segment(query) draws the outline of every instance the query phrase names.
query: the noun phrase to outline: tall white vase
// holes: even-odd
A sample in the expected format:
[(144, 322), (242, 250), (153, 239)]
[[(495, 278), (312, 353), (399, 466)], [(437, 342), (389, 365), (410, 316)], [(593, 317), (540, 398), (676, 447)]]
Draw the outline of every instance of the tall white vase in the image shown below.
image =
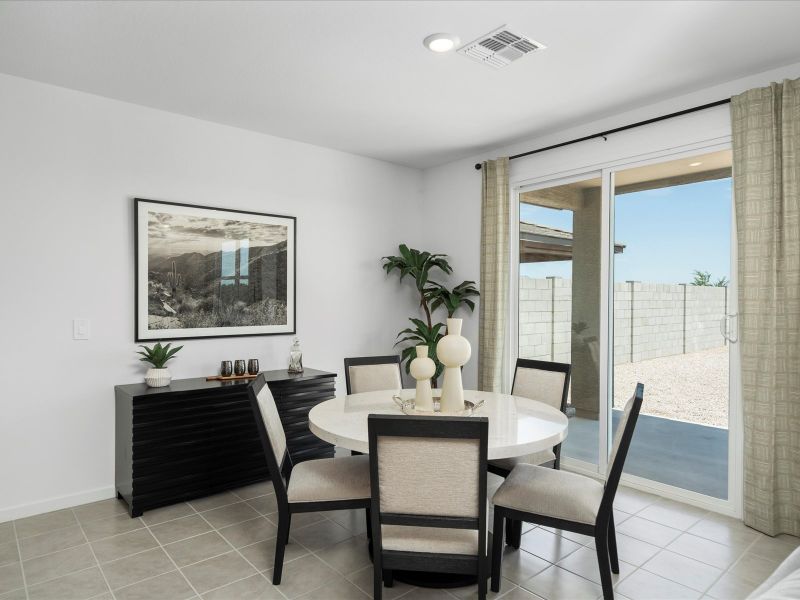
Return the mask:
[(416, 348), (416, 358), (410, 362), (410, 372), (412, 376), (416, 381), (415, 410), (428, 411), (432, 412), (434, 408), (431, 385), (431, 379), (435, 373), (436, 369), (434, 361), (428, 357), (428, 346), (419, 344)]
[(445, 367), (440, 408), (442, 412), (455, 412), (465, 410), (461, 368), (469, 359), (471, 355), (471, 346), (468, 340), (461, 336), (462, 319), (447, 319), (447, 334), (437, 343), (437, 356), (439, 360)]

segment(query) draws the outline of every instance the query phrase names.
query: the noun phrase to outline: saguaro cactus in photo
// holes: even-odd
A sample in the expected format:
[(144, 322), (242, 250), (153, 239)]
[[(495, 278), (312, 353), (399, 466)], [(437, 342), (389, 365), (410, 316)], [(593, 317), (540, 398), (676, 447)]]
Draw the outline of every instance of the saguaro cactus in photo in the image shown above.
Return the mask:
[(168, 274), (168, 282), (169, 282), (172, 294), (175, 295), (177, 290), (180, 285), (182, 281), (182, 276), (178, 274), (176, 265), (175, 261), (172, 261), (172, 270)]

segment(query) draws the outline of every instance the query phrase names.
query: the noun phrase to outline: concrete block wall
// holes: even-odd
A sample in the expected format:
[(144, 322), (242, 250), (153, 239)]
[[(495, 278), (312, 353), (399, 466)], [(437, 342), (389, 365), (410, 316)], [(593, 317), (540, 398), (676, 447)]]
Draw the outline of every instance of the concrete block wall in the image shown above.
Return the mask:
[[(727, 288), (640, 282), (615, 283), (614, 316), (614, 344), (615, 364), (641, 361), (659, 357), (704, 350), (724, 345), (719, 323), (727, 308)], [(572, 328), (572, 281), (567, 279), (521, 277), (519, 309), (520, 329), (520, 357), (569, 363)]]

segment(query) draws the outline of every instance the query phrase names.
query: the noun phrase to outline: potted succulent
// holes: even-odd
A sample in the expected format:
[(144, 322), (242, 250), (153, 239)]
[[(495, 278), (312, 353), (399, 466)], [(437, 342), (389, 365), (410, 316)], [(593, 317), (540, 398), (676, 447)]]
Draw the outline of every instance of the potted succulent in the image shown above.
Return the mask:
[(161, 387), (169, 385), (171, 381), (171, 375), (165, 365), (183, 346), (172, 348), (170, 343), (163, 346), (158, 342), (152, 347), (140, 346), (144, 350), (136, 352), (144, 357), (138, 360), (145, 362), (151, 365), (145, 376), (145, 381), (149, 387)]

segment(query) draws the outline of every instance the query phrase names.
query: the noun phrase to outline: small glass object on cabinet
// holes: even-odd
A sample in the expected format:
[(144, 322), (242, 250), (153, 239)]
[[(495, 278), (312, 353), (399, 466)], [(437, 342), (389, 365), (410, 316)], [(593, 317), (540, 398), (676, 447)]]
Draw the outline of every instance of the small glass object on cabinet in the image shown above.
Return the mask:
[(299, 339), (296, 337), (290, 349), (288, 373), (303, 373), (302, 356), (302, 352), (300, 346)]

